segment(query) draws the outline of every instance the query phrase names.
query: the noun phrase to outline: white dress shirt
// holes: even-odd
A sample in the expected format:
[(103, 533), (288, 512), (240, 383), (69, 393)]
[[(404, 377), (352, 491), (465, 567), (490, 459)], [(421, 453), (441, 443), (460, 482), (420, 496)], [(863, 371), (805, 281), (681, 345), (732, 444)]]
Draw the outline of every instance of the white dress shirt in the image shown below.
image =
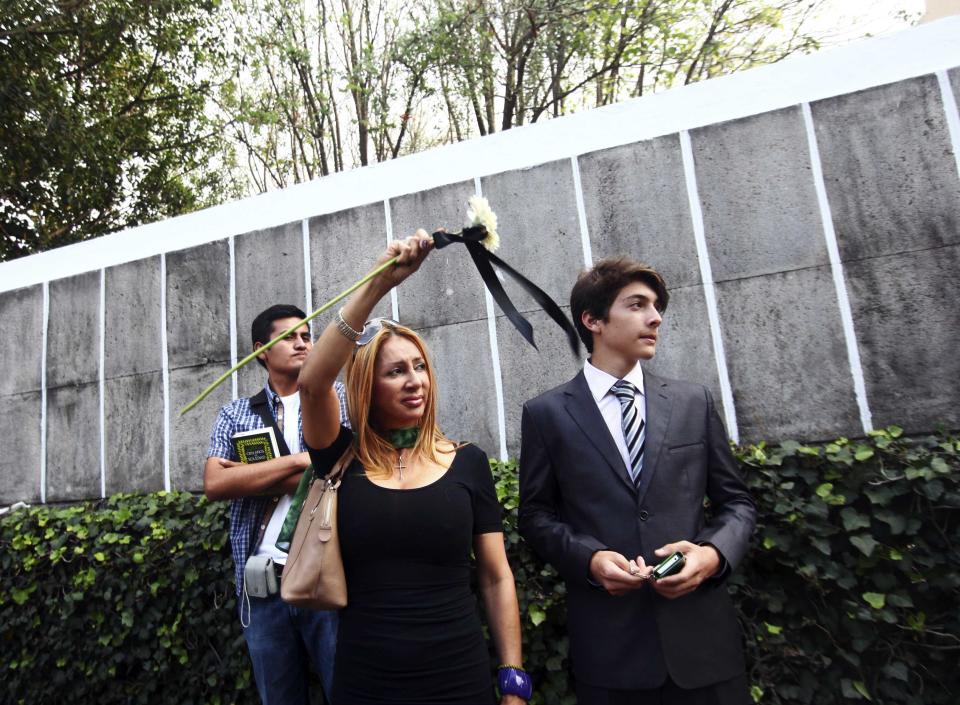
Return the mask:
[[(285, 565), (288, 554), (277, 548), (276, 544), (287, 514), (292, 504), (293, 495), (284, 493), (279, 499), (264, 533), (261, 543), (257, 550), (257, 555), (268, 555), (272, 557), (275, 563)], [(299, 390), (292, 395), (280, 398), (283, 406), (284, 427), (281, 429), (290, 453), (295, 454), (301, 452), (299, 424), (300, 412), (300, 406)]]
[[(622, 426), (622, 413), (620, 401), (610, 389), (620, 379), (594, 366), (587, 360), (584, 365), (584, 374), (594, 400), (601, 414), (623, 460), (625, 469), (629, 469), (631, 464)], [(633, 384), (639, 390), (635, 402), (641, 418), (646, 421), (646, 410), (643, 372), (639, 362), (623, 379)]]

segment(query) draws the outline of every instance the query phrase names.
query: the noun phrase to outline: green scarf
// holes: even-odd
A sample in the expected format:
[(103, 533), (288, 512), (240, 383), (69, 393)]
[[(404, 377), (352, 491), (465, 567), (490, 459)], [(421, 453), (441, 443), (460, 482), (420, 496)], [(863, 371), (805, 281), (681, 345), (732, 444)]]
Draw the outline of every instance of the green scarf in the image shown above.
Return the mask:
[(392, 429), (387, 432), (388, 437), (387, 439), (395, 449), (402, 449), (411, 448), (416, 445), (420, 431), (419, 427), (413, 427), (402, 429)]

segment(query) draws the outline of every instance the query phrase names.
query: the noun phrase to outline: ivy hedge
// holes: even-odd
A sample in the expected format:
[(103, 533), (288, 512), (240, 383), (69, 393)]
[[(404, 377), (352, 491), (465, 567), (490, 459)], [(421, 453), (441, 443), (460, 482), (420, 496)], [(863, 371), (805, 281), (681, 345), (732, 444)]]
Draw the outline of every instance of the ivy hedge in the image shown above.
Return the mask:
[[(949, 435), (907, 440), (894, 426), (857, 441), (841, 440), (819, 447), (786, 442), (772, 448), (762, 444), (737, 450), (760, 509), (754, 549), (730, 582), (744, 630), (753, 699), (759, 703), (855, 703), (953, 704), (960, 700), (960, 441)], [(236, 611), (227, 533), (227, 507), (187, 493), (159, 493), (144, 496), (118, 495), (96, 503), (22, 509), (0, 517), (0, 669), (4, 703), (198, 703), (257, 703)], [(563, 586), (552, 569), (538, 562), (516, 533), (517, 480), (515, 463), (493, 463), (498, 493), (505, 509), (507, 550), (516, 576), (524, 627), (524, 657), (537, 682), (536, 703), (574, 704), (568, 672)]]

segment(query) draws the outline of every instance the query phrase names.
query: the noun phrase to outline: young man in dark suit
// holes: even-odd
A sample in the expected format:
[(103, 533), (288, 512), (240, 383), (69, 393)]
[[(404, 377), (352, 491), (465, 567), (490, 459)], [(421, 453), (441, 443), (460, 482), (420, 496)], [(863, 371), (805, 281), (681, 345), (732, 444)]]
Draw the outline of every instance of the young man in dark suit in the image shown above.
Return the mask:
[[(725, 429), (708, 390), (700, 385), (661, 378), (643, 369), (640, 363), (653, 357), (669, 292), (657, 271), (626, 257), (604, 259), (579, 277), (571, 293), (572, 318), (591, 356), (576, 378), (524, 404), (522, 423), (519, 528), (524, 537), (542, 558), (556, 567), (566, 582), (571, 655), (579, 705), (749, 704), (740, 630), (723, 581), (744, 557), (755, 522), (755, 507), (731, 454)], [(678, 550), (686, 561), (680, 573), (654, 581), (652, 566)], [(703, 497), (710, 498), (710, 511), (705, 515)]]

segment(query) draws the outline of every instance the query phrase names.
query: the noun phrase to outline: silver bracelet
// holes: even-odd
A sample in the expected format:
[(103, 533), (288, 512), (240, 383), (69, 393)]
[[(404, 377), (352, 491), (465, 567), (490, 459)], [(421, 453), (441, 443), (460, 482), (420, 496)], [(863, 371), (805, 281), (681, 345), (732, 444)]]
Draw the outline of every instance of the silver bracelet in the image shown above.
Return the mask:
[(338, 312), (335, 321), (337, 330), (345, 337), (352, 342), (356, 342), (360, 337), (363, 331), (358, 331), (354, 329), (347, 323), (343, 317), (343, 307)]

